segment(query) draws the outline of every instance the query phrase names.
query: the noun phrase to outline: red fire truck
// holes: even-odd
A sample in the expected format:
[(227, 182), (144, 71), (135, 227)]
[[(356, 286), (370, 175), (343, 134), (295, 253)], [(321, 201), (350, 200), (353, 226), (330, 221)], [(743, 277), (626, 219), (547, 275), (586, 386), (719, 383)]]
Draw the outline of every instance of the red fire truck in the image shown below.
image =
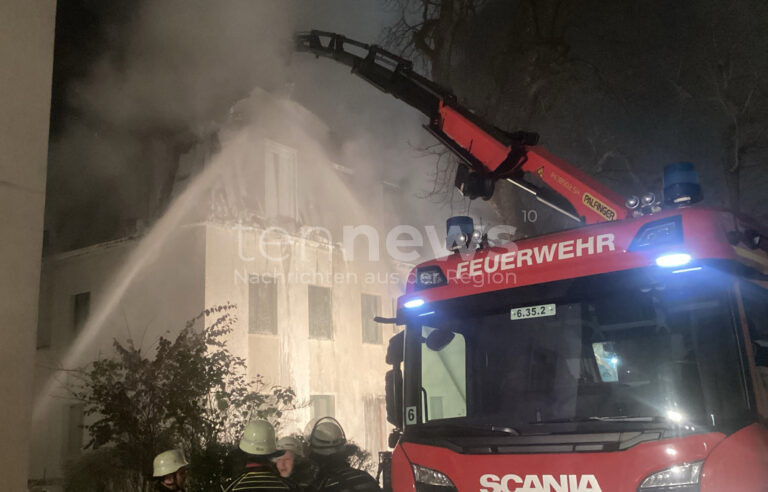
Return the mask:
[(702, 198), (696, 173), (688, 162), (666, 168), (662, 203), (651, 194), (626, 200), (538, 146), (535, 133), (508, 133), (491, 126), (457, 103), (452, 93), (414, 72), (411, 63), (380, 48), (315, 30), (297, 36), (297, 49), (344, 62), (359, 76), (423, 112), (430, 120), (425, 127), (461, 159), (455, 185), (468, 197), (489, 199), (498, 180), (509, 182), (581, 223), (577, 228), (500, 246), (489, 246), (466, 216), (448, 219), (448, 247), (454, 254), (415, 267), (393, 321), (406, 327), (389, 342), (387, 392), (388, 418), (395, 426), (386, 485), (396, 491), (571, 492), (768, 491), (768, 235), (749, 219), (727, 211), (693, 205)]

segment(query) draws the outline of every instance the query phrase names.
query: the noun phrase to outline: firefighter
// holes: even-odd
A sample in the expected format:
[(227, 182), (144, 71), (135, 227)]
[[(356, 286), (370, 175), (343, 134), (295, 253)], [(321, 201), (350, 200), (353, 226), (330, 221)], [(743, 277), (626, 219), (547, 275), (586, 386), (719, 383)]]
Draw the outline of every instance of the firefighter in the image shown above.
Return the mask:
[(315, 489), (319, 492), (372, 492), (381, 490), (376, 480), (370, 475), (364, 471), (352, 468), (348, 461), (352, 447), (347, 445), (347, 441), (341, 425), (333, 417), (323, 417), (315, 422), (312, 426), (307, 439), (310, 451), (310, 459), (316, 462), (319, 467), (319, 473), (315, 483)]
[(313, 485), (318, 473), (317, 465), (307, 458), (303, 443), (298, 438), (291, 436), (287, 436), (280, 438), (277, 442), (277, 449), (284, 451), (283, 455), (274, 459), (278, 471), (281, 477), (286, 478), (303, 491), (313, 490)]
[(157, 491), (184, 491), (188, 464), (181, 450), (173, 449), (158, 454), (154, 459), (153, 464), (153, 476), (157, 482)]
[(239, 447), (246, 455), (245, 471), (228, 486), (225, 491), (239, 491), (278, 492), (295, 491), (296, 489), (291, 483), (280, 477), (271, 461), (282, 455), (284, 451), (278, 451), (276, 447), (274, 427), (267, 420), (252, 420), (246, 426), (242, 437), (239, 443)]

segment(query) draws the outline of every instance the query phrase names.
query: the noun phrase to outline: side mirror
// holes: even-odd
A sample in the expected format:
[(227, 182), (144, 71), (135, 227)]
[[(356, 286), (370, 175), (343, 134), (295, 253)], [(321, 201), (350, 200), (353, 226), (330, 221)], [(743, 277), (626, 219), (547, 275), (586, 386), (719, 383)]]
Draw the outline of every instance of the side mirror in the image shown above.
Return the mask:
[(447, 330), (442, 330), (438, 329), (433, 331), (427, 336), (426, 341), (426, 346), (431, 350), (435, 351), (439, 351), (443, 349), (452, 342), (455, 336), (454, 332)]
[(396, 366), (403, 362), (404, 356), (404, 331), (402, 331), (390, 338), (388, 345), (386, 356), (386, 364)]
[(402, 400), (403, 382), (403, 378), (402, 373), (398, 366), (385, 373), (385, 401), (387, 420), (389, 422), (397, 428), (401, 429), (403, 425)]

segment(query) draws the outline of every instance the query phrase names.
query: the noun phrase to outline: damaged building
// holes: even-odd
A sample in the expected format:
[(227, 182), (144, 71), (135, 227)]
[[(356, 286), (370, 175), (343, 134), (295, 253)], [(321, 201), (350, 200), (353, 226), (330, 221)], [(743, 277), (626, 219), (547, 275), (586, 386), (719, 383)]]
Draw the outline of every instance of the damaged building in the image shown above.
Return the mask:
[(303, 406), (284, 418), (283, 432), (299, 432), (311, 418), (329, 415), (341, 420), (349, 437), (374, 456), (387, 448), (388, 425), (385, 414), (384, 385), (386, 343), (398, 327), (373, 322), (374, 316), (394, 317), (395, 304), (411, 265), (389, 256), (385, 233), (408, 217), (408, 197), (400, 188), (371, 172), (372, 163), (352, 160), (315, 117), (295, 103), (258, 92), (234, 107), (226, 124), (186, 151), (179, 159), (166, 212), (147, 227), (150, 217), (137, 220), (119, 238), (79, 249), (45, 254), (42, 269), (36, 368), (37, 403), (33, 428), (31, 478), (39, 483), (60, 484), (67, 461), (79, 457), (87, 440), (83, 404), (68, 397), (67, 385), (73, 383), (61, 369), (82, 367), (92, 359), (110, 354), (112, 341), (131, 339), (151, 354), (158, 336), (171, 336), (205, 308), (228, 303), (237, 305), (237, 324), (229, 339), (228, 350), (246, 360), (249, 378), (293, 388)]

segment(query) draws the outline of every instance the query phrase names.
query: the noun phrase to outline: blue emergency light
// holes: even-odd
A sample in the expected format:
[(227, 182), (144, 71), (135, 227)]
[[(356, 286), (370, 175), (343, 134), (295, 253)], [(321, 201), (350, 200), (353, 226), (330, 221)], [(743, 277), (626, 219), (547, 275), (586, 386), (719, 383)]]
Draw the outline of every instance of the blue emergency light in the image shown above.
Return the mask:
[(680, 206), (693, 204), (702, 200), (702, 196), (701, 187), (699, 181), (699, 176), (692, 163), (688, 162), (680, 162), (665, 166), (663, 180), (663, 192), (665, 204), (672, 206)]
[(468, 216), (454, 216), (447, 219), (446, 224), (447, 233), (446, 236), (446, 246), (449, 251), (457, 251), (468, 246), (474, 232), (474, 223), (472, 218)]
[(420, 298), (417, 298), (406, 301), (403, 306), (406, 308), (411, 309), (421, 307), (426, 302), (422, 299)]

